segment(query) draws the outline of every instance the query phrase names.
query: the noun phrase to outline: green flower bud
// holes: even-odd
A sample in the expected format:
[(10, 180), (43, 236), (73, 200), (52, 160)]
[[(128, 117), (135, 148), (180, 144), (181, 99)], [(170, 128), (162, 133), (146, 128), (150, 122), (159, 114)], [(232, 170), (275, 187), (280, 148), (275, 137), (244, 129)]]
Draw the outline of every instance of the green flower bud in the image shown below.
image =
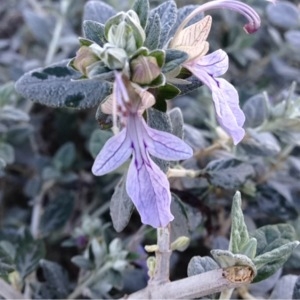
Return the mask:
[(105, 35), (108, 42), (113, 45), (120, 48), (124, 49), (128, 55), (134, 54), (133, 53), (142, 46), (145, 40), (145, 33), (141, 25), (140, 26), (140, 21), (137, 15), (134, 11), (131, 10), (126, 13), (121, 12), (107, 21), (105, 25)]
[(156, 264), (156, 261), (155, 257), (152, 256), (148, 258), (147, 261), (148, 273), (148, 275), (151, 279), (154, 276)]
[(101, 59), (109, 69), (115, 70), (116, 69), (123, 69), (127, 60), (128, 59), (127, 54), (122, 48), (119, 48), (109, 44), (105, 44), (103, 50), (103, 51), (100, 56)]
[(79, 71), (83, 74), (87, 76), (87, 67), (93, 64), (98, 61), (99, 61), (99, 58), (90, 47), (85, 46), (81, 46), (83, 47), (80, 47), (76, 54), (75, 58), (71, 61), (70, 65), (75, 69)]
[(172, 242), (171, 246), (171, 250), (173, 250), (184, 251), (188, 246), (190, 242), (190, 239), (188, 237), (184, 236), (182, 236), (178, 237), (174, 242)]
[(157, 62), (156, 58), (151, 56), (142, 56), (142, 55), (132, 60), (130, 65), (131, 67), (132, 76), (131, 80), (136, 83), (143, 85), (145, 85), (149, 84), (160, 75), (161, 71), (161, 70), (158, 65)]

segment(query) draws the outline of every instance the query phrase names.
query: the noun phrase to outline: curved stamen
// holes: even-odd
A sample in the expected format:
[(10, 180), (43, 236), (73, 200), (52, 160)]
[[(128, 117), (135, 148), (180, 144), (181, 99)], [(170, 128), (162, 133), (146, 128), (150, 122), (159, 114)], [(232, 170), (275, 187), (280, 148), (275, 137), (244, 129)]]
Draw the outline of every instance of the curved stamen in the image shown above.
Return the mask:
[(244, 26), (244, 30), (248, 33), (253, 33), (259, 29), (261, 21), (259, 16), (254, 9), (253, 9), (248, 5), (239, 1), (233, 0), (214, 0), (216, 1), (211, 1), (200, 6), (194, 10), (191, 14), (187, 16), (178, 28), (174, 36), (174, 40), (181, 30), (197, 15), (208, 10), (215, 9), (222, 9), (224, 8), (235, 11), (243, 15), (248, 19), (248, 23)]

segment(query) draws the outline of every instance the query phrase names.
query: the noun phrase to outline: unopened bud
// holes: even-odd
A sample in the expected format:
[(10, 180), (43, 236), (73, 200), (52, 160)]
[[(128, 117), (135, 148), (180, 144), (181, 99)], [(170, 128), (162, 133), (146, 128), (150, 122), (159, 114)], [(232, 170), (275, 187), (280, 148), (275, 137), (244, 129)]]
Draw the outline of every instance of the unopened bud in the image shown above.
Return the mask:
[(149, 84), (160, 75), (161, 71), (157, 63), (157, 61), (155, 57), (149, 56), (142, 56), (142, 55), (131, 61), (132, 79), (132, 81), (139, 84), (144, 85)]
[(87, 76), (87, 67), (100, 60), (99, 59), (99, 58), (90, 47), (84, 46), (83, 46), (77, 51), (76, 56), (71, 62), (71, 66), (82, 73), (83, 74)]
[(112, 69), (113, 70), (119, 69), (123, 69), (124, 66), (127, 60), (127, 55), (125, 51), (123, 49), (115, 47), (109, 44), (105, 44), (104, 47), (103, 51), (100, 56), (102, 60), (108, 68)]
[(146, 245), (144, 248), (148, 253), (157, 251), (158, 249), (158, 245), (154, 244), (156, 245)]
[(185, 236), (182, 236), (178, 238), (173, 242), (171, 244), (171, 250), (175, 251), (173, 250), (183, 251), (187, 248), (190, 242), (190, 240), (189, 238)]
[(151, 279), (154, 275), (156, 266), (156, 261), (155, 257), (152, 256), (148, 258), (147, 261), (148, 273), (148, 275)]

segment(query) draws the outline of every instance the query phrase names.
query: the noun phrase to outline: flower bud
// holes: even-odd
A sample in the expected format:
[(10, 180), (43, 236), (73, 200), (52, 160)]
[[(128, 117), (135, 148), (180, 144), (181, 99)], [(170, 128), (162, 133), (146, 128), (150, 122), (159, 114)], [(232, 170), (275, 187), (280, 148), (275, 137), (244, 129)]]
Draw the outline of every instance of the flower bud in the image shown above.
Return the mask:
[(178, 237), (174, 242), (172, 242), (171, 246), (171, 250), (173, 250), (184, 251), (188, 246), (190, 242), (190, 239), (188, 237), (184, 236), (182, 236)]
[(109, 44), (105, 44), (104, 47), (103, 51), (100, 56), (101, 59), (109, 69), (115, 70), (118, 69), (123, 69), (124, 66), (127, 60), (127, 53), (121, 48), (119, 48)]
[(147, 259), (148, 275), (151, 279), (154, 275), (155, 270), (156, 266), (156, 261), (155, 257), (151, 256)]
[(113, 45), (120, 48), (124, 49), (128, 55), (134, 54), (133, 53), (142, 46), (145, 40), (145, 33), (143, 29), (140, 24), (140, 21), (137, 15), (134, 11), (131, 10), (126, 13), (121, 12), (107, 21), (105, 25), (105, 34), (108, 42)]
[(142, 55), (134, 59), (133, 59), (131, 63), (132, 79), (133, 82), (143, 85), (149, 84), (160, 75), (161, 71), (157, 63), (157, 61), (155, 57), (149, 56), (142, 56)]
[(75, 57), (71, 62), (71, 66), (82, 73), (83, 74), (87, 76), (87, 67), (100, 60), (99, 59), (99, 58), (90, 47), (86, 46), (82, 46), (77, 52)]

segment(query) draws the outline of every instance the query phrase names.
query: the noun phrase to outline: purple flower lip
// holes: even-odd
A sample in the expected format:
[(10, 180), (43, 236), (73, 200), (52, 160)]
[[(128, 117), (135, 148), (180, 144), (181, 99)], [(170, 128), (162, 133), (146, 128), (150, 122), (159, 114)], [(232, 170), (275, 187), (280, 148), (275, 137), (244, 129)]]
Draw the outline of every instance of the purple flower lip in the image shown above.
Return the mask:
[(145, 109), (152, 105), (150, 93), (143, 91), (139, 94), (133, 87), (127, 78), (116, 72), (116, 78), (114, 88), (114, 97), (119, 109), (119, 115), (125, 127), (117, 134), (108, 140), (96, 158), (92, 168), (93, 174), (99, 176), (109, 173), (119, 167), (131, 157), (132, 157), (127, 176), (126, 186), (126, 190), (138, 211), (141, 217), (142, 223), (150, 225), (154, 227), (164, 227), (171, 222), (174, 218), (170, 210), (171, 201), (170, 186), (167, 177), (154, 162), (149, 155), (166, 160), (181, 160), (186, 159), (192, 156), (192, 149), (182, 140), (172, 134), (154, 129), (148, 126), (142, 115)]
[(174, 39), (180, 31), (198, 14), (208, 10), (215, 9), (227, 9), (235, 11), (243, 15), (247, 18), (248, 22), (244, 27), (245, 32), (249, 34), (256, 32), (260, 28), (261, 21), (259, 16), (254, 9), (253, 9), (248, 5), (239, 1), (233, 0), (214, 0), (201, 5), (197, 8), (189, 15), (186, 18), (181, 24), (175, 34)]

